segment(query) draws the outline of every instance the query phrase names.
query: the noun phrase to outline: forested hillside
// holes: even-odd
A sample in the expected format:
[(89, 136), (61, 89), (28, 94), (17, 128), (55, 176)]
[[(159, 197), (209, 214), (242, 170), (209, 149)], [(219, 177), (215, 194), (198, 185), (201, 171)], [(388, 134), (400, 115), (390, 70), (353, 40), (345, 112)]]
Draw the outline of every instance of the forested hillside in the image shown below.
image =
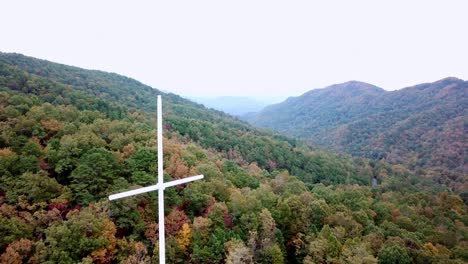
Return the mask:
[(270, 106), (255, 115), (247, 117), (250, 123), (263, 127), (271, 128), (286, 134), (303, 139), (330, 149), (344, 152), (357, 156), (375, 159), (383, 159), (394, 164), (404, 164), (413, 169), (423, 168), (446, 169), (453, 172), (468, 174), (465, 129), (468, 113), (468, 82), (454, 78), (447, 78), (433, 83), (428, 83), (389, 92), (369, 84), (354, 81), (309, 91), (302, 96), (291, 98), (282, 103)]
[[(435, 178), (443, 180), (446, 176), (422, 170), (415, 175), (403, 166), (315, 151), (298, 141), (257, 129), (225, 114), (207, 109), (173, 94), (165, 94), (131, 79), (115, 74), (80, 69), (14, 54), (0, 53), (0, 263), (149, 263), (157, 261), (157, 213), (155, 193), (109, 202), (106, 198), (109, 194), (154, 183), (157, 177), (156, 160), (157, 154), (155, 124), (156, 94), (163, 94), (165, 176), (167, 180), (203, 173), (205, 180), (166, 190), (166, 227), (168, 263), (353, 263), (463, 263), (468, 261), (468, 226), (467, 207), (460, 196), (433, 182)], [(373, 179), (378, 182), (378, 186), (370, 187)]]

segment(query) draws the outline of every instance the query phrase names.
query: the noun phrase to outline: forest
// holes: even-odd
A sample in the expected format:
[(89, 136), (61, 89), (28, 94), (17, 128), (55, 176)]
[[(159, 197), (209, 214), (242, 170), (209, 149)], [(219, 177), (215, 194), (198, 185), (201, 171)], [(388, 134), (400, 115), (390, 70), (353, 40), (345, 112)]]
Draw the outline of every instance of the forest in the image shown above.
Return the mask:
[(462, 199), (465, 175), (421, 168), (413, 170), (403, 165), (333, 153), (312, 147), (305, 143), (267, 130), (259, 129), (226, 114), (209, 109), (173, 94), (166, 94), (124, 76), (98, 71), (91, 71), (32, 58), (17, 54), (0, 53), (0, 263), (155, 263), (158, 259), (157, 193), (150, 193), (110, 202), (106, 196), (128, 189), (154, 184), (157, 177), (156, 159), (157, 155), (155, 124), (156, 95), (163, 94), (165, 181), (203, 173), (205, 179), (165, 191), (166, 251), (168, 263), (466, 263), (468, 259), (468, 228), (467, 201)]

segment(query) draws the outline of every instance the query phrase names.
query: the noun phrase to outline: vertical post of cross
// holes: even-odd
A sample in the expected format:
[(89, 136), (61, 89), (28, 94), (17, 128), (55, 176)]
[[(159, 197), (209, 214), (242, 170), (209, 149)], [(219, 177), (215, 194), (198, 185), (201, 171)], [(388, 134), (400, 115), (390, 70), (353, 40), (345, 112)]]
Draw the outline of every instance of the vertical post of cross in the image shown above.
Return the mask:
[(165, 263), (165, 240), (164, 203), (163, 167), (163, 151), (162, 116), (162, 102), (161, 97), (162, 96), (158, 95), (157, 100), (157, 129), (158, 133), (157, 137), (158, 151), (158, 180), (157, 184), (159, 185), (158, 196), (158, 207), (159, 211), (158, 215), (159, 219), (158, 221), (159, 233), (159, 257), (160, 263)]

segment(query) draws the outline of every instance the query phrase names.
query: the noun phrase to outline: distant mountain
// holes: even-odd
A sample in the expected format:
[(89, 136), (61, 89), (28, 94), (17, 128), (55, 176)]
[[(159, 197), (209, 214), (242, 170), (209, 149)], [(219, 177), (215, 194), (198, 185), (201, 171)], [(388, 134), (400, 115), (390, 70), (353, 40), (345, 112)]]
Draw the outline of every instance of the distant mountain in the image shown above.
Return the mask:
[(414, 168), (440, 167), (464, 173), (468, 171), (466, 159), (466, 126), (468, 119), (468, 82), (455, 78), (446, 78), (435, 82), (422, 84), (395, 91), (387, 91), (370, 84), (354, 81), (334, 85), (321, 89), (312, 90), (298, 97), (294, 97), (278, 104), (269, 106), (257, 114), (245, 117), (249, 122), (257, 126), (269, 128), (309, 141), (327, 148), (375, 159), (385, 159), (393, 163), (402, 163)]
[(235, 96), (221, 96), (213, 98), (205, 97), (187, 97), (191, 100), (204, 105), (207, 107), (222, 111), (231, 115), (240, 116), (249, 113), (254, 112), (258, 112), (266, 106), (275, 102), (282, 101), (275, 98), (263, 98), (259, 99), (251, 97)]

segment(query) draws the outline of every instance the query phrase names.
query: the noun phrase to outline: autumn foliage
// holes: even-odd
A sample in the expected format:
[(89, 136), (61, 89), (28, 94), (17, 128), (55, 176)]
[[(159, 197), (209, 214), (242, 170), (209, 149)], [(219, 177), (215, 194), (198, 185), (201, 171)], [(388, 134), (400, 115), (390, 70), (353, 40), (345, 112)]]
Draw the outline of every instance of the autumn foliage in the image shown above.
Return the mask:
[[(175, 95), (163, 93), (165, 122), (164, 147), (165, 180), (177, 179), (196, 174), (204, 174), (204, 180), (165, 190), (166, 250), (168, 263), (463, 263), (468, 261), (468, 224), (466, 199), (458, 194), (463, 188), (465, 175), (450, 173), (435, 169), (414, 171), (403, 165), (390, 164), (384, 161), (350, 157), (312, 149), (302, 142), (255, 128), (235, 118), (205, 108)], [(157, 91), (129, 78), (97, 71), (89, 71), (2, 52), (0, 56), (0, 263), (156, 263), (158, 259), (157, 193), (150, 193), (110, 202), (106, 197), (110, 194), (155, 183), (157, 177), (156, 160), (157, 154), (154, 112)], [(456, 186), (456, 192), (446, 186)]]

